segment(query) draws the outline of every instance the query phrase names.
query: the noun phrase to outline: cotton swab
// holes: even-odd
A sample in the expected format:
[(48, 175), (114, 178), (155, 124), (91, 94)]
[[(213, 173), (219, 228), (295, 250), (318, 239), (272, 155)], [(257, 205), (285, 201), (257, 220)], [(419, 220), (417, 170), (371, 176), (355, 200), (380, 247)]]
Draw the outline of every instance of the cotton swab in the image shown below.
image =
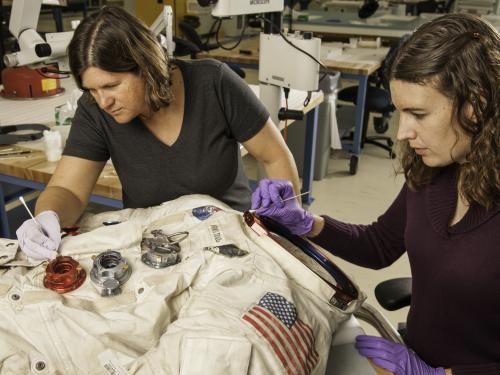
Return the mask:
[[(282, 202), (285, 202), (296, 198), (307, 194), (310, 192), (308, 191), (293, 196), (285, 199), (281, 199)], [(257, 210), (252, 210), (252, 209), (248, 211), (252, 213), (256, 211)], [(271, 205), (269, 207), (274, 205), (274, 203), (271, 203)]]
[(27, 205), (22, 195), (21, 197), (20, 195), (19, 199), (24, 206), (31, 217), (35, 223), (39, 226), (40, 226), (39, 222), (36, 220), (31, 211)]

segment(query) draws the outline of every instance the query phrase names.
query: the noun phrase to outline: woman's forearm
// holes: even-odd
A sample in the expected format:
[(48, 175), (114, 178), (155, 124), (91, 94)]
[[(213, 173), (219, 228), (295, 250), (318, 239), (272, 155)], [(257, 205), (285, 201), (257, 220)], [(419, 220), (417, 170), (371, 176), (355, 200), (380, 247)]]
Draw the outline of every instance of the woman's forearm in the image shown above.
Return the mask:
[(262, 164), (268, 178), (275, 179), (289, 180), (292, 184), (296, 195), (300, 193), (300, 183), (296, 165), (292, 154), (288, 148), (275, 124), (269, 117), (263, 128), (253, 137), (249, 140), (243, 143), (244, 146), (253, 157)]
[[(276, 179), (280, 179), (287, 180), (291, 182), (293, 186), (295, 194), (300, 194), (300, 182), (297, 170), (295, 163), (291, 154), (285, 155), (281, 158), (273, 162), (263, 162), (263, 166), (265, 171), (268, 178)], [(300, 197), (298, 197), (299, 201), (300, 203)]]
[(74, 225), (82, 214), (86, 205), (82, 202), (70, 191), (64, 188), (57, 186), (49, 186), (41, 193), (37, 201), (35, 212), (37, 214), (49, 210), (55, 211), (59, 217), (61, 227), (70, 226)]

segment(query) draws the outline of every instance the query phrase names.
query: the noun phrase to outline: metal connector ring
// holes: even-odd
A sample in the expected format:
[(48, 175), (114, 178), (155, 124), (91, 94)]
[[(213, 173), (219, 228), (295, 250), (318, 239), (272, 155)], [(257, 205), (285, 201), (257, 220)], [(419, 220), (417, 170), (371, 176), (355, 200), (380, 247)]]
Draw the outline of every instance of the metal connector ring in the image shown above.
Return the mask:
[(111, 296), (121, 294), (121, 287), (130, 277), (132, 269), (118, 251), (109, 250), (99, 254), (99, 255), (94, 258), (93, 267), (90, 274), (91, 279), (94, 284), (101, 293), (102, 296)]
[(47, 265), (46, 272), (44, 279), (44, 286), (49, 289), (61, 294), (75, 290), (82, 285), (86, 277), (86, 273), (79, 263), (69, 256), (58, 256)]

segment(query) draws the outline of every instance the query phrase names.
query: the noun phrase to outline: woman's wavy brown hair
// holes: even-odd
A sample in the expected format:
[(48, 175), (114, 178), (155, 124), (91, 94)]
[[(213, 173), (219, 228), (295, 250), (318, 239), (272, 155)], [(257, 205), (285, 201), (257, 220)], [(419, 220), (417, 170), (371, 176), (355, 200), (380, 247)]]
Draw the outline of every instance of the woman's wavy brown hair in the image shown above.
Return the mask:
[[(460, 192), (469, 203), (475, 202), (488, 209), (500, 202), (500, 165), (499, 161), (500, 131), (500, 34), (487, 22), (475, 16), (467, 14), (451, 14), (442, 16), (419, 27), (413, 34), (398, 50), (389, 64), (388, 75), (389, 80), (400, 80), (423, 85), (430, 85), (451, 100), (456, 121), (464, 134), (471, 138), (471, 147), (464, 163), (460, 165), (459, 180)], [(416, 190), (429, 183), (440, 168), (427, 167), (406, 141), (401, 144), (402, 151), (401, 158), (402, 170), (410, 187)]]
[(95, 67), (110, 72), (130, 72), (140, 75), (145, 81), (145, 100), (150, 110), (154, 112), (169, 105), (173, 97), (170, 84), (169, 62), (164, 50), (153, 34), (146, 25), (123, 9), (116, 7), (105, 7), (85, 18), (76, 29), (68, 48), (69, 63), (71, 71), (79, 88), (83, 90), (81, 76), (88, 67)]

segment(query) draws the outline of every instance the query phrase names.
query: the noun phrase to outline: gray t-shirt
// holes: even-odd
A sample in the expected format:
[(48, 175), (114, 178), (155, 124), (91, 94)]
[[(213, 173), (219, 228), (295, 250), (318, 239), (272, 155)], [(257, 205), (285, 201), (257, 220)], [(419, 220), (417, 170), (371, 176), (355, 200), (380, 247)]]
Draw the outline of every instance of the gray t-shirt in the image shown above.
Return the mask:
[(137, 117), (128, 124), (118, 124), (84, 93), (80, 100), (63, 154), (95, 161), (105, 161), (111, 158), (122, 185), (124, 206), (129, 208), (148, 207), (189, 194), (208, 194), (239, 210), (249, 209), (250, 203), (250, 191), (243, 167), (238, 142), (246, 142), (262, 129), (269, 116), (268, 112), (246, 83), (224, 63), (208, 60), (176, 61), (183, 76), (185, 88), (185, 107), (182, 127), (176, 143), (169, 146), (158, 140)]

